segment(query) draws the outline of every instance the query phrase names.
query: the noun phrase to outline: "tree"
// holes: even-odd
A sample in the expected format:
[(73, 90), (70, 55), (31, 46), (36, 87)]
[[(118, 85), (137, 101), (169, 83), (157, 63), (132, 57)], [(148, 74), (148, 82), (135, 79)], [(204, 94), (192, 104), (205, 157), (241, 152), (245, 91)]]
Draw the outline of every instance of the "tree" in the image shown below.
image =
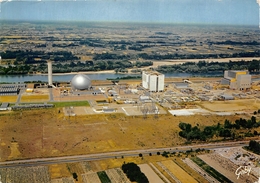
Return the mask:
[(132, 162), (128, 163), (124, 164), (126, 163), (124, 163), (121, 168), (122, 168), (123, 171), (129, 179), (130, 181), (134, 182), (134, 181), (138, 183), (149, 183), (148, 179), (147, 178), (141, 171), (139, 166)]
[(214, 133), (213, 129), (211, 128), (213, 127), (207, 126), (206, 126), (203, 131), (203, 133), (206, 137), (211, 138), (212, 138), (212, 137)]
[(224, 123), (224, 128), (231, 129), (232, 127), (232, 125), (230, 121), (226, 119)]
[(251, 120), (254, 125), (256, 122), (256, 117), (255, 116), (251, 116)]
[(251, 61), (248, 67), (248, 69), (250, 72), (255, 71), (259, 71), (260, 67), (259, 69), (260, 61), (256, 60), (252, 60), (252, 63)]
[(219, 133), (219, 136), (224, 137), (231, 137), (231, 131), (228, 129), (223, 128), (225, 129), (221, 129)]
[(78, 181), (78, 177), (77, 173), (74, 173), (72, 174), (74, 179), (77, 181)]

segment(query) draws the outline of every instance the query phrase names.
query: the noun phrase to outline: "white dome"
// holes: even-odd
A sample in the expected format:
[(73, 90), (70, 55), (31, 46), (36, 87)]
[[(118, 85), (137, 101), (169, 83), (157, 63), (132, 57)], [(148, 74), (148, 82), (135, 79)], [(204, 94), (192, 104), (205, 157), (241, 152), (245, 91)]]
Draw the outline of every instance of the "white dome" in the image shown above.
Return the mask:
[(72, 87), (75, 89), (82, 90), (87, 89), (91, 86), (91, 82), (90, 78), (87, 75), (79, 74), (77, 75), (76, 75), (72, 78), (71, 83)]

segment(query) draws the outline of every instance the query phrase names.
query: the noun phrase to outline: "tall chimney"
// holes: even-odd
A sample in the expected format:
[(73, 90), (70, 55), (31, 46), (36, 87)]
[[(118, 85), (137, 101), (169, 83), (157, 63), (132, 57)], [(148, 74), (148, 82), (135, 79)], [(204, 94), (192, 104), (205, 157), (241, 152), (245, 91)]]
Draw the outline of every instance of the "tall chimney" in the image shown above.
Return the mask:
[(49, 86), (53, 85), (52, 80), (52, 61), (47, 61), (48, 69), (48, 84)]

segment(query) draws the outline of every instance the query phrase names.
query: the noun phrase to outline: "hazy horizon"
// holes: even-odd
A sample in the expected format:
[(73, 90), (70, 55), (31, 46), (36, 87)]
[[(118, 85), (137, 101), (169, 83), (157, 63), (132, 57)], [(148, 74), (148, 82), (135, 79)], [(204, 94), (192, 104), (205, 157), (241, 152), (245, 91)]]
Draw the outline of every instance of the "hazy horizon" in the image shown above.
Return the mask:
[(170, 24), (219, 25), (248, 25), (259, 26), (259, 6), (256, 0), (196, 0), (196, 2), (193, 0), (97, 0), (75, 1), (54, 1), (46, 0), (38, 1), (34, 0), (26, 1), (1, 1), (1, 7), (0, 20), (11, 21), (65, 21), (88, 22), (103, 22), (134, 23), (161, 23)]

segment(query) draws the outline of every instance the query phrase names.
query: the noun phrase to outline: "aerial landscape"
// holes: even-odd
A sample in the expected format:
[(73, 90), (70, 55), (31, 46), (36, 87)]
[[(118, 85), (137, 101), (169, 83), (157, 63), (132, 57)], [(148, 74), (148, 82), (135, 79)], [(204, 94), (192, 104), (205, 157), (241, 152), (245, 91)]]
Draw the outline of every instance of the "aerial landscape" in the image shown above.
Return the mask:
[[(246, 3), (242, 0), (199, 0), (195, 4), (192, 0), (138, 1), (119, 0), (115, 1), (106, 0), (68, 1), (0, 1), (0, 156), (0, 183), (151, 183), (240, 182), (255, 183), (260, 182), (260, 56), (259, 1), (250, 0)], [(242, 9), (242, 14), (237, 14)]]

